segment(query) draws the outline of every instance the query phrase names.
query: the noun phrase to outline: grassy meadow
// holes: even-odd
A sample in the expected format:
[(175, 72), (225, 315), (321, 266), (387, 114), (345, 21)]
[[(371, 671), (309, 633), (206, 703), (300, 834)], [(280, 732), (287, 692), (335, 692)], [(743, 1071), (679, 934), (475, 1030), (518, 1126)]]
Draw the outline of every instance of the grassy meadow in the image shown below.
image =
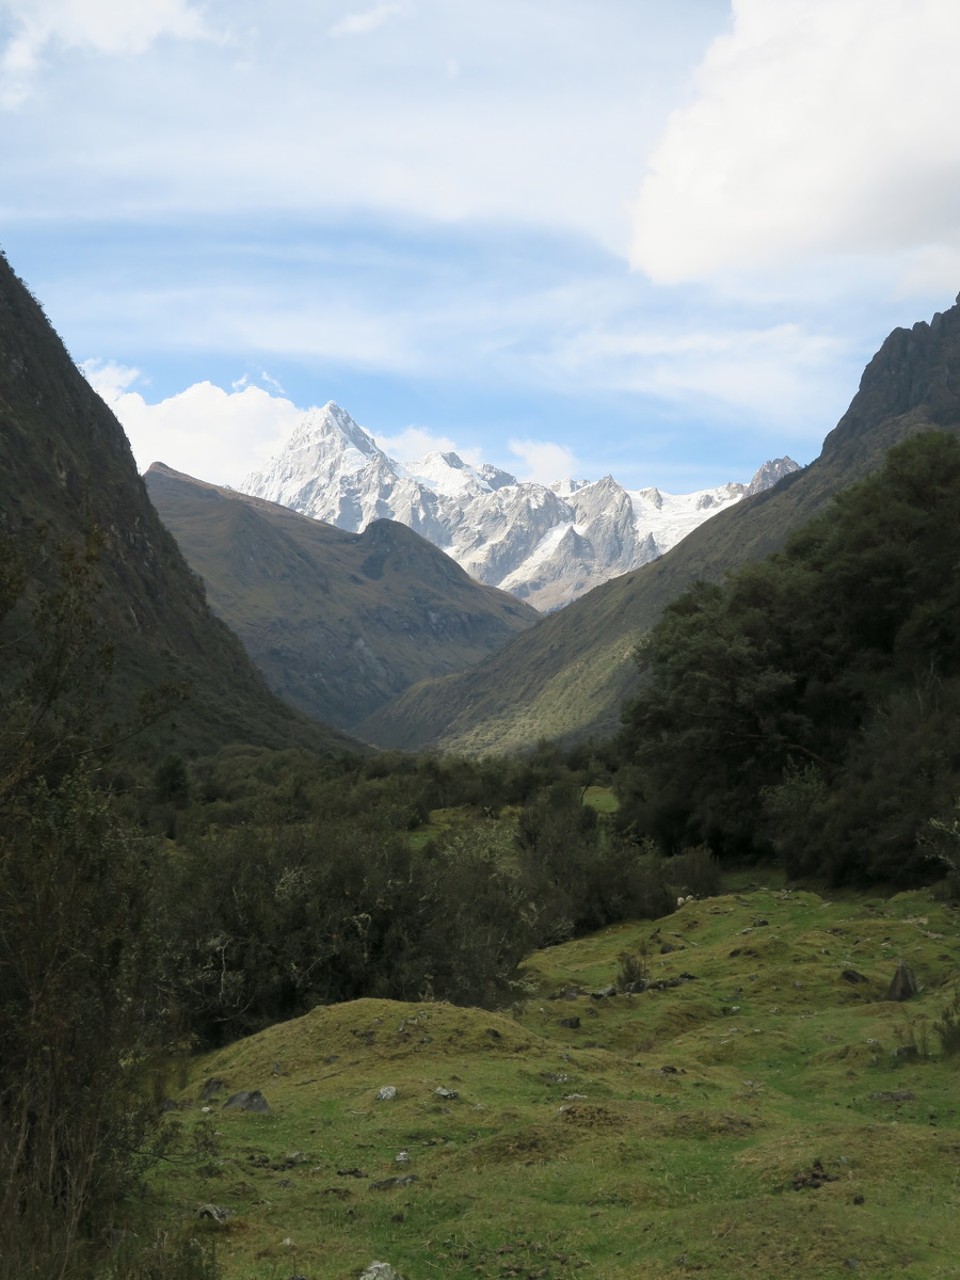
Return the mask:
[[(940, 1034), (960, 973), (960, 919), (956, 908), (920, 890), (888, 898), (847, 895), (833, 899), (742, 876), (735, 891), (685, 906), (659, 921), (623, 925), (533, 954), (526, 965), (526, 999), (499, 1014), (444, 1004), (364, 1000), (321, 1008), (186, 1064), (178, 1100), (190, 1155), (170, 1160), (153, 1179), (152, 1195), (168, 1201), (171, 1214), (195, 1219), (197, 1236), (213, 1244), (225, 1280), (347, 1280), (374, 1260), (387, 1261), (407, 1280), (429, 1277), (646, 1277), (901, 1277), (921, 1280), (960, 1275), (960, 1059), (942, 1053)], [(899, 960), (911, 965), (921, 989), (903, 1004), (885, 998)], [(270, 1113), (224, 1110), (221, 1103), (238, 1090), (261, 1090)], [(637, 994), (609, 993), (628, 970), (650, 984)], [(204, 1204), (225, 1212), (221, 1221), (197, 1216)]]

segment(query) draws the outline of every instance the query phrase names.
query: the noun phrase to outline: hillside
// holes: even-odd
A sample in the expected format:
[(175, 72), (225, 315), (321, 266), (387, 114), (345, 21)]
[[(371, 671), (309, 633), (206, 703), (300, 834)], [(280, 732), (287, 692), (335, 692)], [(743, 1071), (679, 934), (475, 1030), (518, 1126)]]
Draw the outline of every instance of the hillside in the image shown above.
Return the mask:
[(474, 582), (452, 559), (404, 526), (387, 520), (374, 521), (363, 533), (350, 533), (296, 513), (283, 506), (198, 481), (156, 463), (145, 474), (148, 494), (194, 571), (203, 579), (211, 608), (235, 631), (274, 692), (312, 717), (347, 730), (419, 679), (466, 670), (540, 619), (535, 610), (505, 593)]
[(34, 298), (0, 255), (0, 529), (28, 559), (35, 589), (43, 591), (52, 581), (46, 567), (58, 542), (81, 543), (89, 530), (97, 529), (103, 541), (96, 570), (101, 588), (95, 605), (102, 633), (114, 646), (113, 713), (128, 716), (142, 693), (162, 683), (189, 686), (190, 696), (153, 736), (168, 747), (194, 752), (238, 740), (277, 747), (295, 745), (341, 750), (353, 745), (346, 737), (311, 723), (271, 695), (236, 638), (208, 609), (202, 587), (152, 507), (119, 423), (79, 372)]
[[(202, 1238), (215, 1238), (225, 1280), (297, 1275), (345, 1280), (379, 1259), (407, 1280), (432, 1274), (553, 1280), (571, 1276), (677, 1278), (697, 1273), (716, 1278), (890, 1276), (927, 1280), (956, 1275), (958, 1228), (956, 1062), (941, 1051), (960, 1042), (955, 994), (960, 948), (956, 910), (921, 893), (832, 901), (771, 882), (739, 890), (688, 904), (660, 921), (625, 924), (529, 957), (526, 998), (509, 1015), (441, 1004), (367, 1000), (321, 1008), (196, 1061), (179, 1096), (180, 1119), (197, 1137), (201, 1166), (171, 1165), (156, 1186), (182, 1214), (201, 1219)], [(916, 975), (920, 994), (903, 1004), (887, 997), (900, 960)], [(239, 1090), (261, 1091), (267, 1111), (223, 1109)], [(631, 995), (619, 985), (626, 952), (643, 975)]]
[(842, 489), (878, 469), (889, 447), (923, 429), (960, 430), (960, 305), (926, 322), (892, 332), (868, 366), (848, 411), (827, 438), (816, 461), (765, 492), (749, 497), (702, 525), (659, 560), (593, 590), (462, 677), (417, 686), (357, 728), (364, 737), (380, 744), (414, 749), (430, 745), (466, 752), (524, 748), (543, 737), (571, 740), (605, 735), (616, 729), (621, 708), (637, 685), (632, 653), (639, 638), (655, 623), (665, 605), (697, 579), (718, 580), (730, 569), (781, 548), (788, 535), (818, 512)]

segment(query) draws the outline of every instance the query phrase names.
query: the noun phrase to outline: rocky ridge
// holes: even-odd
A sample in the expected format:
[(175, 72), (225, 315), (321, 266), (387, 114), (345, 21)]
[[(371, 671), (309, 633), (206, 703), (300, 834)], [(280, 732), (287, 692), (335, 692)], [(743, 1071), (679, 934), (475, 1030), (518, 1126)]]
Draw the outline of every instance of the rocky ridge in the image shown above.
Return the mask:
[(242, 491), (352, 532), (360, 532), (377, 518), (401, 522), (443, 550), (479, 582), (505, 590), (545, 612), (561, 607), (602, 583), (658, 558), (704, 521), (748, 495), (766, 489), (799, 467), (788, 457), (765, 463), (748, 484), (732, 483), (684, 495), (672, 495), (651, 487), (630, 492), (609, 475), (595, 482), (564, 480), (548, 486), (524, 481), (488, 464), (474, 469), (455, 453), (432, 453), (407, 466), (388, 456), (342, 407), (331, 402), (306, 414), (282, 451), (265, 470), (247, 476)]

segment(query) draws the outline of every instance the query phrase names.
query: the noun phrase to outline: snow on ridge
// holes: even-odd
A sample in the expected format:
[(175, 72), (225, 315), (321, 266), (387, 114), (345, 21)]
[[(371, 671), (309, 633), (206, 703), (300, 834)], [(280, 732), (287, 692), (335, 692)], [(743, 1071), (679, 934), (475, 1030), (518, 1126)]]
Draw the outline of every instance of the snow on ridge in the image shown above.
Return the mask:
[(240, 489), (351, 531), (361, 532), (371, 520), (383, 517), (400, 521), (428, 539), (483, 583), (501, 587), (543, 610), (558, 608), (605, 581), (636, 568), (670, 549), (703, 521), (797, 467), (789, 458), (766, 462), (748, 485), (732, 483), (683, 495), (668, 494), (655, 487), (627, 490), (609, 475), (595, 481), (564, 479), (549, 485), (523, 481), (488, 463), (475, 468), (453, 452), (433, 452), (407, 465), (387, 456), (347, 412), (331, 401), (304, 414), (285, 447), (262, 471), (247, 477)]

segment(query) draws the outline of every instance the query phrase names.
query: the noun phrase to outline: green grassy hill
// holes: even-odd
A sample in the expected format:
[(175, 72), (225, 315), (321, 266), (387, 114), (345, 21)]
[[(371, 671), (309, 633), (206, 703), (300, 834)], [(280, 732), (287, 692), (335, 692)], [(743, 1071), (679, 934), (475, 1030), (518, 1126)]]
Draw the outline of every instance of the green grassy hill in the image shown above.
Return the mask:
[[(957, 1275), (960, 1252), (960, 1124), (956, 1059), (943, 1056), (934, 1026), (954, 998), (960, 967), (958, 910), (921, 893), (834, 900), (769, 884), (692, 903), (660, 921), (625, 925), (529, 957), (526, 999), (508, 1013), (370, 1000), (323, 1008), (191, 1063), (182, 1092), (182, 1122), (198, 1139), (199, 1160), (169, 1167), (156, 1186), (187, 1217), (212, 1204), (224, 1220), (197, 1219), (198, 1232), (215, 1241), (225, 1280), (354, 1277), (373, 1260), (389, 1261), (406, 1280), (424, 1277), (688, 1277), (901, 1277), (923, 1280)], [(911, 965), (921, 989), (909, 1003), (885, 998), (899, 960)], [(224, 1110), (221, 1103), (238, 1089), (263, 1091), (269, 1114)], [(646, 975), (646, 991), (612, 993), (626, 952)]]
[(925, 428), (960, 432), (960, 305), (933, 320), (893, 332), (864, 372), (859, 391), (839, 424), (826, 438), (820, 457), (803, 471), (791, 475), (773, 489), (749, 498), (704, 523), (664, 557), (598, 588), (515, 640), (458, 680), (434, 681), (411, 689), (360, 726), (361, 735), (384, 745), (413, 749), (429, 746), (470, 753), (525, 748), (543, 737), (571, 740), (607, 735), (617, 727), (620, 710), (637, 685), (632, 650), (668, 604), (698, 579), (719, 580), (727, 571), (781, 548), (788, 535), (824, 508), (836, 493), (878, 469), (891, 446)]
[(458, 672), (478, 663), (516, 634), (541, 620), (537, 611), (506, 593), (474, 582), (452, 559), (403, 525), (377, 520), (361, 534), (346, 532), (275, 504), (198, 481), (156, 463), (144, 475), (150, 498), (193, 569), (203, 578), (212, 609), (235, 631), (274, 692), (312, 717), (348, 730), (414, 683), (426, 677)]

